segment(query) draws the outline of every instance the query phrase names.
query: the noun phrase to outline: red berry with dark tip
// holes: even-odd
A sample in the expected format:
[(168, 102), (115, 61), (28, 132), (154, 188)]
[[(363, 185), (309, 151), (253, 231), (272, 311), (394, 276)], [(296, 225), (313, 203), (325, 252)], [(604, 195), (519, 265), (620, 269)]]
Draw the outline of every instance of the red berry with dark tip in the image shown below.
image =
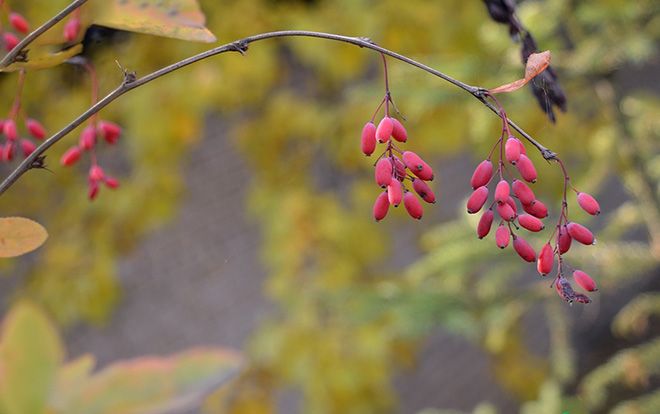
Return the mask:
[(75, 146), (68, 149), (62, 156), (60, 160), (61, 165), (68, 166), (72, 165), (78, 161), (81, 155), (81, 148)]
[(592, 278), (586, 273), (580, 270), (575, 270), (573, 273), (573, 278), (576, 283), (585, 290), (590, 292), (598, 290), (596, 284)]
[(418, 195), (427, 203), (436, 203), (436, 197), (434, 193), (428, 184), (424, 181), (420, 179), (413, 179), (413, 188)]
[(9, 21), (13, 28), (17, 31), (23, 34), (27, 34), (29, 31), (29, 25), (27, 20), (23, 16), (16, 12), (12, 12), (9, 16)]
[(553, 249), (550, 243), (546, 243), (542, 248), (539, 254), (537, 261), (537, 269), (540, 274), (544, 276), (548, 274), (552, 271), (554, 264), (554, 254)]
[(516, 213), (514, 211), (508, 203), (498, 203), (500, 202), (496, 203), (496, 209), (501, 218), (506, 221), (511, 221), (516, 217)]
[(396, 140), (400, 142), (406, 142), (407, 140), (407, 132), (405, 128), (400, 121), (395, 118), (391, 118), (393, 124), (392, 137)]
[(572, 222), (567, 224), (567, 229), (569, 234), (571, 238), (583, 244), (587, 245), (591, 245), (595, 243), (595, 239), (593, 233), (586, 227), (578, 223)]
[(415, 175), (423, 180), (428, 181), (433, 180), (434, 177), (432, 168), (415, 153), (411, 151), (405, 151), (402, 155), (404, 163), (409, 170)]
[(487, 200), (489, 191), (486, 186), (481, 186), (475, 190), (469, 198), (467, 202), (467, 209), (468, 213), (473, 214), (477, 213), (483, 206)]
[(477, 234), (479, 239), (484, 238), (490, 231), (494, 218), (494, 213), (491, 209), (487, 209), (482, 215), (479, 221), (477, 228)]
[(387, 192), (383, 192), (378, 195), (373, 206), (373, 215), (375, 220), (378, 221), (382, 220), (387, 214), (389, 207), (390, 203), (388, 199), (388, 195)]
[(388, 199), (391, 205), (397, 207), (401, 203), (403, 196), (403, 190), (401, 182), (397, 180), (392, 180), (390, 184), (387, 187)]
[(502, 203), (506, 202), (509, 196), (510, 192), (510, 188), (509, 183), (505, 180), (500, 180), (497, 185), (495, 190), (494, 197), (495, 201)]
[(405, 192), (403, 199), (404, 206), (408, 213), (411, 217), (417, 219), (421, 219), (423, 215), (423, 208), (418, 198), (411, 192)]
[(512, 197), (509, 196), (507, 199), (506, 203), (511, 207), (515, 215), (517, 216), (518, 212), (517, 211), (517, 207), (515, 201)]
[(378, 160), (375, 169), (375, 180), (378, 185), (383, 188), (388, 186), (392, 180), (392, 175), (393, 171), (392, 166), (392, 162), (390, 158), (382, 158)]
[(376, 127), (373, 122), (367, 122), (363, 128), (361, 136), (361, 150), (365, 155), (369, 156), (375, 151), (376, 145)]
[(565, 254), (570, 248), (572, 242), (572, 238), (568, 232), (566, 224), (559, 228), (558, 232), (558, 236), (557, 240), (558, 250), (560, 254)]
[(544, 203), (539, 200), (535, 200), (529, 204), (523, 204), (523, 210), (528, 213), (540, 219), (544, 218), (548, 216), (548, 210)]
[(515, 196), (519, 199), (522, 204), (531, 204), (535, 199), (534, 193), (528, 185), (523, 182), (519, 180), (514, 179), (512, 183), (512, 189)]
[(530, 182), (536, 182), (537, 177), (537, 173), (535, 168), (531, 160), (525, 155), (521, 154), (518, 159), (516, 166), (524, 180)]
[(29, 133), (35, 138), (40, 140), (44, 139), (46, 135), (46, 131), (42, 124), (38, 121), (33, 119), (26, 119), (26, 127)]
[(600, 208), (599, 204), (595, 198), (589, 194), (580, 191), (577, 195), (577, 200), (579, 205), (583, 210), (589, 214), (596, 215), (600, 214)]
[(518, 217), (518, 221), (521, 226), (530, 231), (534, 232), (538, 232), (544, 229), (544, 225), (541, 220), (529, 214), (523, 214)]
[(379, 143), (383, 143), (387, 142), (392, 134), (394, 125), (392, 118), (385, 116), (380, 122), (376, 130), (376, 137)]
[(501, 223), (497, 228), (495, 236), (496, 244), (499, 248), (503, 249), (507, 247), (509, 243), (510, 237), (510, 232), (507, 226)]
[(473, 173), (471, 180), (471, 185), (473, 189), (486, 185), (490, 180), (492, 176), (493, 170), (493, 166), (491, 160), (484, 160), (476, 167)]
[(513, 245), (514, 249), (522, 259), (528, 262), (532, 262), (536, 261), (536, 254), (534, 250), (530, 244), (526, 240), (519, 236), (513, 235)]
[(521, 155), (520, 148), (521, 142), (520, 144), (519, 140), (513, 137), (509, 137), (506, 142), (505, 147), (505, 156), (508, 162), (515, 165)]

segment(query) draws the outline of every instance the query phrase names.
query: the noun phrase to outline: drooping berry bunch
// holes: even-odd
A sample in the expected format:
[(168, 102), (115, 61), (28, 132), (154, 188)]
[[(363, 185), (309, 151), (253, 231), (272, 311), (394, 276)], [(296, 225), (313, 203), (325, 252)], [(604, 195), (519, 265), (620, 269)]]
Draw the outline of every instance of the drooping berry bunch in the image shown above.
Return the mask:
[[(505, 111), (491, 95), (498, 107), (503, 122), (501, 135), (485, 160), (478, 164), (471, 178), (472, 193), (467, 202), (467, 210), (469, 214), (476, 214), (486, 205), (489, 199), (490, 190), (494, 189), (492, 201), (482, 214), (477, 226), (477, 236), (481, 239), (488, 235), (494, 222), (498, 222), (495, 234), (495, 244), (503, 250), (511, 243), (517, 254), (526, 262), (536, 262), (538, 272), (544, 277), (553, 271), (556, 256), (558, 264), (558, 271), (553, 283), (560, 296), (568, 302), (588, 303), (592, 300), (584, 294), (575, 292), (564, 275), (566, 264), (563, 256), (569, 249), (573, 239), (585, 245), (595, 244), (595, 239), (591, 231), (581, 224), (569, 221), (568, 213), (567, 190), (569, 186), (576, 192), (578, 205), (589, 214), (596, 215), (600, 213), (598, 202), (589, 194), (577, 191), (571, 186), (569, 177), (562, 161), (554, 155), (550, 158), (560, 164), (564, 179), (564, 188), (562, 205), (558, 221), (548, 242), (544, 244), (538, 254), (531, 244), (520, 235), (521, 228), (531, 232), (539, 232), (546, 228), (542, 220), (548, 216), (548, 210), (545, 204), (537, 198), (528, 183), (533, 184), (537, 179), (537, 171), (532, 161), (527, 155), (525, 145), (511, 133)], [(596, 284), (584, 271), (574, 270), (572, 279), (586, 291), (596, 291)], [(521, 179), (513, 178), (515, 168)], [(492, 159), (496, 155), (496, 169)], [(493, 177), (496, 177), (497, 183), (492, 185)]]
[[(434, 177), (432, 168), (418, 155), (411, 151), (402, 151), (392, 141), (403, 143), (407, 142), (408, 136), (406, 129), (398, 119), (390, 115), (390, 105), (394, 106), (389, 89), (386, 58), (383, 56), (385, 75), (385, 95), (371, 119), (363, 128), (361, 138), (361, 148), (363, 153), (368, 156), (374, 153), (378, 143), (385, 144), (385, 149), (378, 158), (375, 164), (375, 180), (378, 185), (385, 190), (377, 196), (373, 208), (373, 215), (376, 221), (380, 221), (387, 215), (390, 205), (397, 207), (402, 202), (409, 215), (416, 219), (421, 219), (423, 215), (423, 208), (419, 199), (405, 185), (406, 180), (411, 181), (413, 190), (427, 203), (435, 203), (436, 198), (427, 181), (432, 181)], [(376, 116), (384, 105), (384, 116), (376, 127), (374, 122)]]
[[(101, 184), (111, 189), (116, 189), (119, 185), (119, 181), (115, 178), (106, 174), (98, 162), (96, 155), (96, 149), (100, 138), (104, 140), (107, 144), (113, 145), (117, 143), (120, 137), (122, 131), (120, 126), (112, 122), (98, 119), (96, 114), (89, 119), (88, 125), (81, 132), (78, 143), (67, 150), (62, 156), (60, 160), (61, 165), (66, 166), (71, 166), (77, 163), (85, 151), (90, 154), (91, 164), (88, 174), (88, 196), (90, 200), (95, 199), (99, 192)], [(98, 101), (98, 82), (95, 69), (91, 63), (82, 60), (81, 65), (90, 75), (92, 86), (92, 105)]]
[[(20, 41), (21, 37), (29, 33), (30, 29), (29, 23), (25, 17), (14, 11), (12, 11), (7, 3), (0, 1), (0, 15), (0, 31), (3, 47), (8, 52), (15, 48)], [(3, 29), (3, 20), (8, 21), (10, 29)]]

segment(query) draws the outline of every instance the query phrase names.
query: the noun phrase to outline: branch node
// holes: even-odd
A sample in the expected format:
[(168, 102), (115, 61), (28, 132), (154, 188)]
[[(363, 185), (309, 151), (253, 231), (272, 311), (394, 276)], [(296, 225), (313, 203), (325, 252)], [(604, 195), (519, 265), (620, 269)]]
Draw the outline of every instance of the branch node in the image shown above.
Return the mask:
[(546, 161), (557, 160), (557, 154), (554, 152), (548, 149), (544, 149), (540, 151), (543, 157)]
[(246, 40), (242, 39), (234, 42), (231, 45), (232, 49), (244, 56), (248, 50), (248, 43)]
[[(376, 44), (371, 38), (367, 37), (357, 37), (356, 39), (369, 44), (376, 45)], [(359, 45), (359, 47), (364, 47), (363, 45)]]
[(123, 74), (123, 78), (122, 85), (127, 85), (132, 83), (136, 81), (137, 79), (137, 73), (134, 71), (129, 71), (120, 64), (118, 60), (114, 60), (119, 68), (122, 72)]

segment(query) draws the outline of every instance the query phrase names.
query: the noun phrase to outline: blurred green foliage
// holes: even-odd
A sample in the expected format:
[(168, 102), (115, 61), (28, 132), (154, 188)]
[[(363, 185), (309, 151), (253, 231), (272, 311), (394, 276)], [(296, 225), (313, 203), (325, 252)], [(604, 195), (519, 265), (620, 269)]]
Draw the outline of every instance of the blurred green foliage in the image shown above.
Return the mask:
[[(616, 413), (651, 413), (658, 406), (658, 392), (645, 387), (660, 368), (657, 340), (639, 341), (658, 312), (658, 295), (645, 293), (633, 299), (615, 317), (612, 328), (630, 346), (586, 374), (580, 371), (571, 333), (575, 319), (598, 307), (598, 301), (637, 282), (644, 274), (658, 269), (660, 254), (659, 164), (660, 99), (630, 74), (657, 60), (660, 16), (655, 0), (586, 2), (548, 0), (521, 2), (518, 13), (543, 49), (550, 49), (570, 106), (553, 127), (525, 90), (502, 99), (509, 116), (566, 160), (575, 187), (601, 196), (618, 182), (628, 197), (622, 205), (609, 205), (595, 221), (573, 208), (571, 216), (598, 228), (598, 246), (572, 249), (568, 260), (596, 277), (602, 292), (584, 312), (568, 307), (511, 252), (497, 251), (490, 239), (479, 241), (475, 236), (476, 217), (465, 217), (461, 198), (443, 196), (447, 181), (435, 180), (441, 203), (457, 214), (441, 221), (431, 206), (421, 224), (403, 218), (406, 212), (392, 211), (385, 223), (373, 223), (369, 213), (378, 190), (372, 182), (371, 162), (359, 154), (359, 132), (383, 95), (379, 56), (356, 47), (314, 39), (290, 39), (252, 45), (247, 56), (225, 55), (186, 69), (134, 92), (102, 113), (105, 118), (120, 120), (127, 132), (121, 148), (101, 152), (102, 161), (130, 170), (120, 190), (89, 205), (84, 197), (82, 172), (61, 170), (46, 179), (39, 171), (27, 175), (0, 200), (3, 212), (35, 217), (49, 229), (51, 239), (32, 262), (2, 266), (26, 281), (16, 294), (42, 303), (62, 323), (104, 320), (118, 299), (115, 260), (136, 245), (142, 235), (170, 220), (181, 194), (181, 161), (199, 134), (210, 108), (232, 121), (229, 133), (254, 173), (249, 208), (263, 230), (261, 256), (270, 273), (265, 289), (280, 311), (256, 332), (250, 346), (251, 370), (208, 403), (208, 412), (273, 412), (277, 391), (289, 387), (302, 392), (303, 413), (364, 413), (396, 410), (397, 399), (392, 384), (392, 374), (415, 361), (420, 341), (439, 325), (466, 338), (489, 354), (497, 381), (523, 403), (522, 413), (595, 412), (613, 407)], [(520, 77), (519, 52), (503, 28), (490, 21), (481, 1), (293, 1), (245, 0), (241, 1), (202, 1), (209, 27), (222, 42), (265, 31), (296, 28), (368, 37), (385, 47), (400, 52), (472, 84), (492, 87)], [(407, 147), (430, 158), (436, 168), (451, 156), (468, 153), (474, 166), (488, 151), (499, 133), (498, 119), (465, 93), (405, 64), (390, 61), (390, 87), (411, 136)], [(70, 66), (29, 74), (25, 108), (55, 130), (87, 106), (87, 81)], [(142, 74), (202, 49), (199, 45), (136, 35), (129, 42), (106, 49), (96, 58), (105, 91), (121, 81), (113, 59)], [(525, 344), (522, 319), (531, 309), (542, 307), (551, 340), (550, 353), (541, 356)], [(551, 219), (558, 209), (562, 174), (533, 153), (541, 177), (534, 191), (551, 204)], [(33, 21), (43, 20), (52, 10), (20, 4)], [(418, 259), (409, 265), (396, 260), (399, 251), (418, 253)], [(633, 389), (634, 400), (620, 402), (613, 390)], [(12, 90), (13, 78), (0, 78), (2, 92)], [(482, 403), (473, 413), (494, 413), (494, 408)], [(55, 161), (67, 145), (59, 145), (48, 156)], [(547, 235), (530, 239), (537, 247)]]

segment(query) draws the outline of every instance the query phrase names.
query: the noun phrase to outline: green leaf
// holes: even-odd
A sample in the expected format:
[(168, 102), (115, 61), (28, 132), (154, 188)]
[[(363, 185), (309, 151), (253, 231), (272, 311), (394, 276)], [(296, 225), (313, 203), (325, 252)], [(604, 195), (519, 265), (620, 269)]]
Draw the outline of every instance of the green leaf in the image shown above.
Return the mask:
[(107, 0), (109, 1), (98, 2), (92, 18), (94, 24), (129, 31), (149, 34), (191, 41), (209, 42), (215, 42), (216, 38), (205, 26), (205, 17), (199, 5), (197, 0)]
[(5, 319), (0, 346), (0, 365), (2, 374), (0, 378), (0, 400), (7, 414), (23, 414), (27, 413), (36, 414), (44, 413), (48, 397), (54, 383), (57, 371), (63, 357), (63, 350), (59, 335), (43, 313), (31, 304), (21, 303), (12, 308)]
[(46, 229), (38, 223), (30, 219), (19, 217), (5, 217), (0, 219), (0, 257), (6, 258), (19, 256), (30, 252), (36, 249), (44, 243), (48, 236)]
[(204, 397), (236, 374), (243, 363), (240, 355), (235, 352), (218, 348), (199, 348), (164, 358), (156, 357), (144, 357), (113, 364), (89, 378), (68, 401), (61, 401), (63, 409), (67, 412), (82, 414), (124, 414), (176, 412), (185, 410), (195, 406)]

